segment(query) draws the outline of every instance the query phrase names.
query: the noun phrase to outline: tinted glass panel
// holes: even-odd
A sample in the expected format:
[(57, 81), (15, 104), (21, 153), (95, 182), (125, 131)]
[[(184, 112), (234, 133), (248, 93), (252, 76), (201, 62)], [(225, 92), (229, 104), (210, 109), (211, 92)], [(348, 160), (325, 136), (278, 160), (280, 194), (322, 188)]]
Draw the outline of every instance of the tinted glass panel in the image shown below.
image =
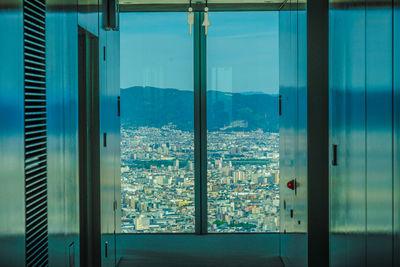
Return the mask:
[(193, 40), (188, 33), (185, 13), (121, 13), (121, 20), (121, 175), (122, 197), (122, 232), (147, 233), (170, 232), (194, 232), (194, 168), (193, 123)]
[(209, 232), (271, 232), (278, 231), (279, 223), (279, 148), (278, 103), (279, 99), (278, 68), (278, 12), (223, 12), (210, 14), (211, 25), (207, 39), (207, 116), (208, 138), (208, 216)]

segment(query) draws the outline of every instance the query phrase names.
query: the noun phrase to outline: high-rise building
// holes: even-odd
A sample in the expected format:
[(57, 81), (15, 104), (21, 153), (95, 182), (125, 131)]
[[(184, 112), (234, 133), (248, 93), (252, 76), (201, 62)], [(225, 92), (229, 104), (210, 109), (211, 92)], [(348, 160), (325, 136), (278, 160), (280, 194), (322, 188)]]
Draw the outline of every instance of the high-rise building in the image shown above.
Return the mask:
[(174, 165), (175, 169), (179, 169), (179, 160), (177, 160), (179, 159), (175, 160)]

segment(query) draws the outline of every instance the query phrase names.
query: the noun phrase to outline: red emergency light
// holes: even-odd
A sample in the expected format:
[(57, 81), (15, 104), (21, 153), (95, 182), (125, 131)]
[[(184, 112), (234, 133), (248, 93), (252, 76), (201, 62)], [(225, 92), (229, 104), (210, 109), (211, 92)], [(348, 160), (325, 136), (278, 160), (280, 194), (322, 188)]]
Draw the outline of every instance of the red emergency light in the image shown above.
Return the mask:
[(296, 184), (295, 180), (292, 180), (287, 183), (287, 187), (292, 190), (295, 190)]

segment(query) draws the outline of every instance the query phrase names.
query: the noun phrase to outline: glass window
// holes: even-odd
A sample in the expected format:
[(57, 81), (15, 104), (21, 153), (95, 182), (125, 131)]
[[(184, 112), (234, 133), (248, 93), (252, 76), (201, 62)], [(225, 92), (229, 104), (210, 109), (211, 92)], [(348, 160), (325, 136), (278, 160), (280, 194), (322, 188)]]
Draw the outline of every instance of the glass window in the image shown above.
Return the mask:
[(121, 13), (121, 148), (122, 224), (122, 231), (130, 233), (194, 232), (194, 189), (193, 104), (193, 41), (187, 30), (186, 13)]
[(278, 110), (279, 101), (278, 44), (278, 12), (219, 12), (210, 14), (211, 25), (207, 39), (207, 125), (208, 129), (207, 142), (208, 172), (207, 176), (208, 186), (208, 232), (274, 232), (279, 230), (279, 117)]
[[(207, 160), (202, 164), (196, 163), (198, 177), (203, 170), (201, 166), (207, 166), (207, 183), (197, 183), (198, 187), (207, 186), (207, 209), (200, 204), (195, 205), (195, 192), (206, 192), (200, 189), (195, 191), (195, 174), (194, 143), (201, 153), (202, 136), (194, 142), (194, 102), (199, 103), (201, 99), (194, 99), (194, 62), (205, 62), (198, 58), (194, 61), (195, 42), (203, 39), (194, 36), (198, 31), (190, 35), (186, 12), (164, 13), (121, 13), (121, 175), (122, 197), (122, 231), (128, 233), (170, 233), (195, 232), (195, 207), (203, 210), (197, 214), (208, 214), (208, 222), (198, 220), (210, 232), (276, 232), (279, 228), (279, 147), (278, 12), (210, 12), (211, 27), (208, 32), (206, 48), (207, 99), (206, 110), (203, 104), (196, 105), (197, 114), (207, 113)], [(196, 14), (195, 27), (201, 23)]]

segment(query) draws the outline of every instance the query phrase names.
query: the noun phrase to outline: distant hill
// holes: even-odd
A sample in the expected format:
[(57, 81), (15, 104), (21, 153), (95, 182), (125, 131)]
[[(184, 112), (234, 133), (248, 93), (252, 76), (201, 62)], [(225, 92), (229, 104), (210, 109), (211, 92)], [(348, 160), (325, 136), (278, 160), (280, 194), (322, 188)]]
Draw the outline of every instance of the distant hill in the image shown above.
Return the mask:
[[(135, 86), (121, 90), (121, 119), (123, 123), (127, 123), (133, 126), (149, 126), (160, 127), (171, 122), (179, 128), (183, 130), (193, 130), (193, 92), (174, 89), (164, 89), (152, 87), (143, 87)], [(252, 94), (231, 93), (215, 91), (207, 91), (207, 125), (209, 130), (251, 130), (262, 129), (265, 131), (277, 132), (279, 128), (278, 107), (278, 96), (258, 93)]]

